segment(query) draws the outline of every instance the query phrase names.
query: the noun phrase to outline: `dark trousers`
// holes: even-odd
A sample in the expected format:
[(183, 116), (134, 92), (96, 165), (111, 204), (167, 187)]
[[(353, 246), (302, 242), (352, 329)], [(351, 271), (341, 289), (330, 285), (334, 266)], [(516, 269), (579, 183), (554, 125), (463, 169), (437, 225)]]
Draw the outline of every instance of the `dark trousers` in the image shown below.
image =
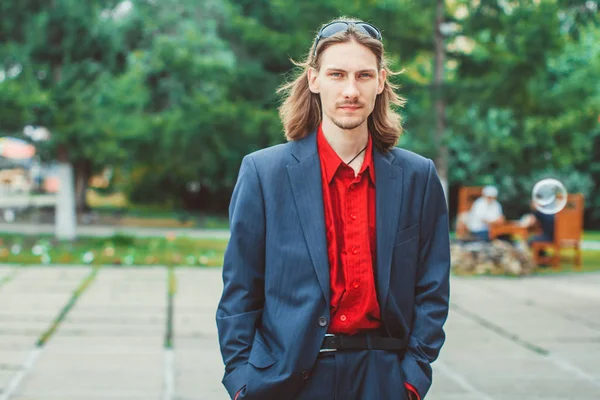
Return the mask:
[(318, 358), (309, 378), (293, 400), (407, 400), (407, 395), (401, 370), (401, 356), (395, 352), (380, 350), (345, 350), (337, 352), (324, 353)]

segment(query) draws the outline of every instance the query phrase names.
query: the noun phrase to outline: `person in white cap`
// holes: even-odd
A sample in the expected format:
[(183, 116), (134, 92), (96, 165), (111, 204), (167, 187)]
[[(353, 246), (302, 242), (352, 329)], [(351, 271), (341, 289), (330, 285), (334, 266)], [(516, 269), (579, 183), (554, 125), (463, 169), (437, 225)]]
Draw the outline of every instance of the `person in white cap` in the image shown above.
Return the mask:
[(478, 198), (473, 204), (469, 213), (469, 217), (467, 222), (467, 226), (472, 235), (482, 240), (489, 240), (489, 225), (495, 223), (503, 222), (504, 220), (503, 210), (499, 202), (497, 201), (498, 191), (495, 186), (488, 185), (483, 188), (482, 197)]

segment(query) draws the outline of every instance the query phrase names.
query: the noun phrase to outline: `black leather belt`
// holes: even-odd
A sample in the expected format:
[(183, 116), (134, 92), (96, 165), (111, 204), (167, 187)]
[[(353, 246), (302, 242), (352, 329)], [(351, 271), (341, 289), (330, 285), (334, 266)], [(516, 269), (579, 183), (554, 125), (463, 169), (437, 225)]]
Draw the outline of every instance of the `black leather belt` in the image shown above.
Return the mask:
[(404, 340), (401, 339), (369, 334), (365, 335), (356, 335), (352, 336), (342, 335), (326, 334), (321, 347), (320, 353), (334, 352), (340, 350), (384, 350), (402, 352), (406, 350), (407, 344)]

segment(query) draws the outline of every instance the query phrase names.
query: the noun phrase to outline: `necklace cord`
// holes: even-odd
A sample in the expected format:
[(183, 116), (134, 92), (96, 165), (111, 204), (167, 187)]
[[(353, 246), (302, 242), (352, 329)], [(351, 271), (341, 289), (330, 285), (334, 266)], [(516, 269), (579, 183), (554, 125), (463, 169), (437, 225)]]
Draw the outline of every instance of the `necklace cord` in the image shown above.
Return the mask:
[(345, 164), (349, 165), (364, 151), (365, 151), (368, 146), (368, 145), (366, 146), (357, 154), (348, 162)]

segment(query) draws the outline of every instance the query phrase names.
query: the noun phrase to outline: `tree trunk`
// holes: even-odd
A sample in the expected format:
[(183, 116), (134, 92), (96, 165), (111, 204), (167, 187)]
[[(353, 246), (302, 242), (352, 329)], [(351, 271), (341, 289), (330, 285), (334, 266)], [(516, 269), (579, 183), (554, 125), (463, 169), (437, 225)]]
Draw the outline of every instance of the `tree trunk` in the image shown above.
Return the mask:
[(75, 201), (77, 213), (81, 214), (87, 211), (86, 195), (89, 181), (91, 174), (91, 162), (87, 159), (76, 161), (75, 166), (75, 194), (76, 198)]
[(448, 151), (447, 146), (443, 143), (443, 139), (445, 128), (445, 102), (443, 90), (445, 53), (444, 40), (441, 27), (444, 17), (444, 0), (437, 0), (435, 26), (435, 73), (434, 82), (436, 127), (435, 132), (435, 143), (438, 150), (435, 160), (436, 167), (439, 176), (442, 183), (447, 203), (448, 203)]

